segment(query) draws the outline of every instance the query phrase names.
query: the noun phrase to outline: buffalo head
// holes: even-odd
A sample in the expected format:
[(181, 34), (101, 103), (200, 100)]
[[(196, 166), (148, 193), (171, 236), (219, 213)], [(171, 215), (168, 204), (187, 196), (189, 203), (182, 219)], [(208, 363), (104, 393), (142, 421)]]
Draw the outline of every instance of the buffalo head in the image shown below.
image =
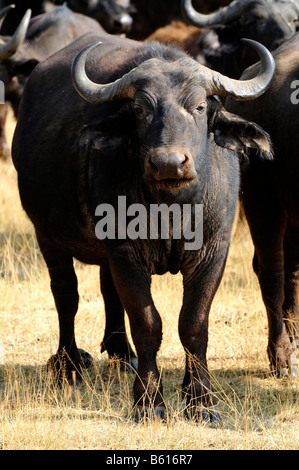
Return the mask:
[[(192, 5), (192, 0), (181, 0), (183, 14), (191, 23), (197, 26), (209, 29), (201, 44), (201, 48), (209, 66), (233, 77), (239, 77), (244, 69), (256, 61), (255, 55), (240, 46), (240, 38), (245, 37), (255, 40), (265, 45), (268, 49), (273, 50), (284, 40), (292, 35), (295, 31), (299, 16), (299, 7), (291, 0), (235, 0), (225, 7), (213, 13), (203, 14), (196, 11)], [(218, 40), (218, 44), (215, 48), (215, 32)], [(209, 47), (211, 34), (213, 47)]]
[[(149, 58), (111, 83), (99, 84), (92, 81), (86, 74), (85, 65), (89, 55), (99, 44), (88, 46), (79, 53), (73, 62), (72, 75), (75, 88), (84, 99), (95, 104), (101, 104), (118, 100), (125, 102), (134, 116), (134, 130), (137, 134), (139, 152), (144, 179), (151, 187), (174, 190), (188, 186), (198, 178), (199, 170), (206, 164), (210, 143), (206, 136), (212, 132), (216, 143), (223, 147), (236, 150), (240, 153), (245, 152), (246, 147), (258, 146), (257, 141), (259, 132), (257, 126), (243, 122), (244, 129), (240, 130), (242, 120), (229, 119), (224, 110), (216, 105), (212, 95), (228, 96), (238, 100), (251, 100), (262, 94), (268, 86), (274, 71), (273, 58), (264, 46), (253, 41), (247, 40), (261, 56), (261, 66), (259, 74), (250, 81), (238, 81), (211, 70), (185, 56), (171, 62), (158, 58)], [(251, 133), (249, 138), (249, 128)]]
[(97, 20), (106, 31), (113, 34), (116, 33), (127, 33), (131, 28), (133, 19), (130, 14), (133, 10), (130, 4), (129, 0), (67, 0), (65, 3), (64, 0), (55, 0), (51, 2), (58, 6), (66, 3), (69, 8), (74, 11), (91, 17)]

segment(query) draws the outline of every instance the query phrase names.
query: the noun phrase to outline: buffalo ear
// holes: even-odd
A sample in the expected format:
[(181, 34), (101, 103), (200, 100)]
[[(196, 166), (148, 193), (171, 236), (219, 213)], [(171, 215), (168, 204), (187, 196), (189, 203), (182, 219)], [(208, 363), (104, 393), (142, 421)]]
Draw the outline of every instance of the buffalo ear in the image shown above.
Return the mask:
[(214, 139), (217, 145), (236, 152), (239, 156), (241, 163), (257, 157), (260, 159), (273, 160), (273, 150), (270, 136), (258, 125), (242, 118), (225, 110), (223, 106), (218, 104), (218, 107), (214, 106), (214, 112), (209, 124), (210, 126), (210, 132), (214, 132)]
[(20, 76), (18, 75), (23, 75), (26, 77), (27, 77), (31, 74), (34, 69), (39, 63), (39, 61), (35, 59), (31, 59), (23, 62), (17, 63), (16, 63), (13, 70), (14, 74), (15, 75)]
[(102, 153), (116, 151), (122, 148), (125, 154), (124, 150), (127, 146), (129, 140), (133, 138), (134, 130), (134, 122), (131, 114), (122, 109), (114, 113), (109, 115), (105, 118), (96, 120), (86, 125), (81, 129), (79, 142), (80, 152), (87, 153), (91, 150), (101, 150)]

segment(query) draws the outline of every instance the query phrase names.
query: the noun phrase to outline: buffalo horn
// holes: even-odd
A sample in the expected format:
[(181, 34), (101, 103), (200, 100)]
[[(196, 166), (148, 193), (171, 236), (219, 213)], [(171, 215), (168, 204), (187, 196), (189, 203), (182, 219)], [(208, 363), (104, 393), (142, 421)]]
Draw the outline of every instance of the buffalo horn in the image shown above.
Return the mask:
[(238, 80), (230, 78), (208, 68), (207, 67), (205, 73), (210, 75), (209, 83), (213, 82), (210, 88), (211, 92), (207, 91), (207, 94), (221, 95), (224, 96), (239, 100), (251, 100), (257, 98), (265, 92), (270, 84), (275, 71), (275, 62), (271, 53), (268, 49), (259, 42), (249, 39), (242, 39), (241, 41), (250, 45), (256, 50), (260, 58), (260, 66), (259, 73), (254, 77), (248, 80)]
[[(0, 44), (0, 60), (5, 60), (12, 56), (17, 50), (24, 40), (28, 27), (31, 16), (31, 11), (32, 10), (28, 9), (22, 19), (18, 27), (12, 37), (4, 44)], [(0, 14), (1, 16), (1, 11)]]
[(89, 45), (79, 52), (74, 60), (72, 67), (72, 78), (74, 86), (81, 97), (92, 103), (101, 103), (112, 100), (123, 98), (133, 98), (138, 82), (148, 76), (153, 76), (152, 80), (159, 76), (159, 71), (167, 66), (171, 72), (179, 68), (186, 72), (186, 81), (191, 77), (193, 82), (206, 89), (207, 96), (216, 95), (220, 95), (230, 97), (239, 100), (247, 100), (254, 99), (261, 95), (268, 87), (272, 79), (275, 69), (275, 63), (273, 57), (266, 47), (255, 41), (247, 39), (242, 40), (252, 46), (259, 54), (261, 61), (259, 73), (251, 79), (247, 80), (240, 80), (232, 79), (208, 68), (196, 62), (192, 59), (186, 57), (175, 62), (168, 63), (154, 58), (147, 60), (129, 72), (113, 82), (105, 84), (98, 84), (89, 79), (85, 70), (85, 64), (89, 53), (102, 43), (98, 43)]
[(5, 7), (0, 10), (0, 29), (1, 27), (3, 22), (5, 18), (7, 13), (12, 9), (16, 7), (14, 6), (16, 5), (12, 4), (10, 5), (9, 5)]
[(205, 27), (214, 26), (227, 23), (239, 17), (241, 13), (245, 10), (249, 2), (248, 0), (235, 0), (228, 5), (222, 8), (213, 13), (207, 14), (202, 14), (195, 10), (192, 4), (192, 0), (181, 0), (181, 6), (183, 15), (193, 24), (198, 27)]
[(133, 98), (135, 90), (135, 86), (133, 86), (132, 78), (137, 68), (134, 69), (120, 78), (111, 83), (105, 84), (99, 84), (95, 83), (88, 78), (85, 71), (85, 65), (88, 54), (102, 43), (98, 42), (87, 46), (81, 51), (77, 55), (72, 65), (72, 77), (73, 83), (78, 93), (86, 100), (92, 103), (99, 103), (119, 98)]

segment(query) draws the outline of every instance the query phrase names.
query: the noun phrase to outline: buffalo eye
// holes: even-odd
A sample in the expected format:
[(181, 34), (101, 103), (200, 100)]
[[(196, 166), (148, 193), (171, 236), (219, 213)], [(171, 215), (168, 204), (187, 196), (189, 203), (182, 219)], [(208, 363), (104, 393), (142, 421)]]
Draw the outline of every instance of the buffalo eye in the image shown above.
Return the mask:
[(149, 119), (151, 115), (151, 110), (150, 110), (145, 106), (143, 106), (139, 104), (135, 104), (134, 107), (136, 117), (140, 119), (145, 120)]
[(192, 112), (193, 115), (198, 116), (204, 114), (206, 109), (206, 103), (202, 103), (198, 105)]
[(198, 113), (203, 113), (205, 111), (206, 107), (205, 105), (201, 105), (197, 107), (196, 110)]
[(137, 116), (141, 116), (142, 115), (144, 111), (141, 105), (135, 105), (134, 108), (135, 112)]

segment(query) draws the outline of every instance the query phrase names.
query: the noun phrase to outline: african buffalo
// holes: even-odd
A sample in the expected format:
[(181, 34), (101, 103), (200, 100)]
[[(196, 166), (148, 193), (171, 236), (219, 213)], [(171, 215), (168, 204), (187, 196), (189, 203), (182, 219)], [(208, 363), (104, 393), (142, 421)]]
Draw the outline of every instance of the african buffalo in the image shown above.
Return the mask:
[[(163, 416), (165, 408), (162, 386), (156, 362), (156, 355), (162, 339), (162, 321), (150, 295), (151, 275), (182, 272), (184, 285), (184, 297), (179, 322), (179, 335), (186, 353), (186, 370), (183, 387), (187, 402), (187, 413), (189, 417), (213, 419), (218, 418), (212, 407), (215, 403), (206, 362), (209, 310), (224, 269), (239, 190), (239, 158), (271, 158), (269, 138), (260, 127), (227, 112), (213, 95), (228, 96), (240, 100), (254, 99), (266, 90), (273, 74), (273, 59), (267, 48), (253, 41), (249, 43), (261, 54), (262, 66), (256, 77), (249, 81), (232, 80), (199, 64), (182, 51), (156, 42), (142, 43), (121, 37), (87, 34), (38, 65), (27, 81), (13, 143), (13, 161), (17, 170), (20, 195), (23, 206), (34, 225), (39, 245), (49, 270), (51, 286), (59, 317), (60, 335), (57, 354), (48, 362), (60, 378), (64, 372), (71, 381), (73, 371), (91, 363), (90, 355), (77, 349), (74, 331), (74, 323), (78, 305), (77, 279), (73, 265), (73, 258), (100, 266), (101, 287), (106, 309), (106, 327), (102, 345), (110, 357), (117, 356), (122, 360), (135, 362), (135, 355), (127, 340), (124, 323), (124, 308), (128, 315), (138, 361), (138, 371), (134, 385), (135, 410), (137, 416), (147, 414), (151, 404), (158, 415)], [(164, 236), (157, 220), (152, 225), (151, 210), (157, 209), (171, 212), (168, 218), (168, 235)], [(138, 224), (131, 216), (144, 213)], [(103, 223), (105, 211), (112, 216)], [(198, 244), (197, 235), (202, 233), (204, 239)], [(189, 219), (179, 216), (188, 212)], [(188, 220), (190, 232), (185, 232)]]
[[(255, 248), (253, 264), (254, 270), (258, 277), (268, 317), (269, 328), (268, 351), (271, 369), (276, 372), (278, 376), (291, 374), (296, 376), (296, 345), (299, 346), (299, 197), (298, 185), (299, 165), (298, 157), (299, 139), (298, 133), (299, 107), (298, 93), (299, 85), (299, 33), (297, 33), (274, 52), (276, 71), (271, 85), (265, 94), (257, 100), (253, 106), (249, 103), (237, 104), (233, 102), (227, 103), (228, 109), (247, 119), (252, 119), (259, 124), (271, 135), (274, 149), (274, 159), (270, 162), (255, 161), (242, 176), (242, 200)], [(243, 74), (244, 80), (254, 76), (258, 68), (258, 63)]]
[[(15, 117), (17, 117), (24, 86), (28, 77), (36, 65), (47, 57), (65, 46), (83, 34), (90, 31), (105, 33), (104, 29), (100, 26), (98, 22), (89, 17), (72, 12), (67, 6), (56, 7), (51, 13), (46, 13), (30, 19), (31, 15), (30, 9), (26, 12), (19, 26), (11, 37), (1, 37), (2, 41), (0, 44), (0, 80), (4, 83), (5, 89), (5, 100), (12, 106)], [(0, 154), (6, 157), (10, 156), (9, 150), (6, 143), (3, 126), (3, 116), (0, 125), (1, 132), (0, 149)], [(10, 6), (0, 11), (0, 16), (4, 17), (10, 9)], [(5, 111), (5, 106), (1, 105), (1, 110)]]
[[(27, 9), (31, 9), (32, 13), (32, 17), (51, 11), (55, 7), (64, 5), (69, 7), (72, 11), (86, 15), (91, 17), (98, 21), (105, 30), (111, 33), (125, 33), (130, 30), (132, 23), (132, 18), (129, 12), (134, 11), (129, 0), (41, 0), (13, 0), (16, 8), (9, 13), (7, 21), (3, 28), (3, 34), (12, 35), (20, 22)], [(0, 0), (0, 9), (12, 4), (11, 0)]]
[[(146, 39), (150, 35), (157, 29), (168, 25), (173, 21), (183, 21), (183, 18), (180, 6), (180, 0), (131, 0), (135, 8), (135, 12), (132, 12), (133, 22), (131, 30), (128, 33), (128, 37), (135, 39), (142, 40)], [(228, 0), (193, 0), (195, 8), (205, 13), (208, 13), (230, 2)]]
[(130, 0), (58, 0), (45, 0), (44, 2), (46, 10), (52, 6), (62, 5), (64, 4), (74, 11), (91, 17), (98, 21), (106, 31), (112, 34), (128, 33), (131, 29), (133, 20), (132, 19), (131, 13), (135, 11), (130, 2)]
[[(62, 48), (86, 32), (92, 31), (104, 33), (104, 29), (94, 20), (88, 17), (73, 12), (65, 6), (55, 8), (51, 13), (44, 14), (31, 18), (31, 10), (27, 10), (18, 27), (11, 37), (1, 36), (0, 53), (0, 79), (4, 82), (6, 89), (6, 97), (9, 99), (11, 87), (15, 88), (11, 83), (13, 77), (17, 77), (19, 86), (17, 94), (21, 95), (23, 86), (27, 78), (35, 66), (41, 61), (53, 53)], [(0, 11), (0, 17), (5, 16), (12, 6)]]
[[(204, 56), (209, 67), (233, 78), (239, 78), (242, 72), (249, 66), (255, 63), (257, 59), (253, 51), (244, 48), (240, 41), (242, 37), (250, 38), (261, 43), (272, 51), (283, 41), (294, 34), (299, 20), (299, 0), (235, 0), (225, 7), (213, 13), (207, 14), (200, 13), (193, 6), (194, 0), (181, 0), (182, 9), (186, 20), (199, 27), (211, 29), (203, 38), (200, 45), (201, 52)], [(218, 46), (215, 48), (215, 33), (218, 40)]]

